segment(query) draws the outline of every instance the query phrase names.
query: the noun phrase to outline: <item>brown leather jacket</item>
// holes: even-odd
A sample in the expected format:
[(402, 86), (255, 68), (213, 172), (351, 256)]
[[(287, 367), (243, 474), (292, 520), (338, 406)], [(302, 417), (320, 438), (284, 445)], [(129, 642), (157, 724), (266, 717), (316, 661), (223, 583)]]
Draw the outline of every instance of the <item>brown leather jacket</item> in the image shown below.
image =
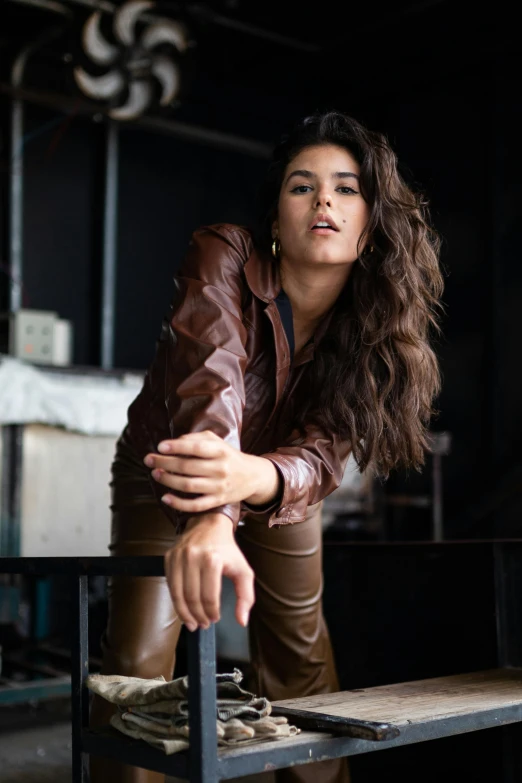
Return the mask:
[[(307, 506), (319, 502), (339, 486), (350, 451), (349, 443), (321, 429), (311, 416), (304, 434), (293, 426), (293, 417), (300, 394), (306, 393), (300, 379), (331, 319), (333, 308), (322, 319), (311, 341), (291, 361), (289, 345), (275, 300), (281, 288), (278, 265), (256, 252), (248, 229), (233, 225), (222, 224), (202, 228), (194, 232), (188, 252), (174, 279), (178, 290), (168, 315), (164, 320), (154, 359), (147, 373), (142, 390), (128, 410), (128, 424), (119, 442), (136, 457), (135, 467), (148, 473), (154, 492), (159, 500), (167, 489), (154, 481), (141, 461), (163, 439), (208, 429), (245, 453), (260, 455), (273, 461), (282, 478), (282, 494), (271, 504), (260, 508), (244, 502), (224, 505), (214, 509), (229, 516), (235, 525), (247, 515), (266, 521), (269, 526), (295, 523), (305, 520)], [(173, 510), (160, 503), (179, 531), (193, 514)]]

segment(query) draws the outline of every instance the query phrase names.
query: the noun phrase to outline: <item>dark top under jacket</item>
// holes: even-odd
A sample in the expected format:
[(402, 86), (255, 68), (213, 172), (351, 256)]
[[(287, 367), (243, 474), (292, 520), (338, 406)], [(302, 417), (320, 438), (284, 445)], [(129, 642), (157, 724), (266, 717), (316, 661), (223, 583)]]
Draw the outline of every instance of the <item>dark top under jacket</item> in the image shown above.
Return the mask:
[(293, 361), (295, 349), (295, 342), (293, 324), (293, 316), (291, 303), (285, 291), (281, 288), (280, 293), (275, 297), (275, 302), (278, 308), (288, 341), (290, 349), (291, 361)]

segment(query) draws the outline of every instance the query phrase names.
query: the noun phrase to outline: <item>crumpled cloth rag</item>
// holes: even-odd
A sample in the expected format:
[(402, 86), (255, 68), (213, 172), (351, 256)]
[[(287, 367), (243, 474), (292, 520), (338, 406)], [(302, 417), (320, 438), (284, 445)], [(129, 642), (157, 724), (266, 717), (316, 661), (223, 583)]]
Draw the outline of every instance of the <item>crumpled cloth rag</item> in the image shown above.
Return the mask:
[[(90, 674), (86, 680), (86, 685), (94, 693), (117, 705), (119, 709), (111, 718), (111, 725), (128, 736), (145, 741), (169, 755), (189, 748), (188, 675), (168, 682), (162, 677), (147, 679), (115, 675)], [(218, 746), (235, 746), (291, 737), (299, 733), (300, 729), (290, 725), (285, 717), (271, 716), (271, 704), (266, 698), (257, 696), (240, 687), (244, 675), (236, 668), (233, 673), (216, 674), (216, 713)]]

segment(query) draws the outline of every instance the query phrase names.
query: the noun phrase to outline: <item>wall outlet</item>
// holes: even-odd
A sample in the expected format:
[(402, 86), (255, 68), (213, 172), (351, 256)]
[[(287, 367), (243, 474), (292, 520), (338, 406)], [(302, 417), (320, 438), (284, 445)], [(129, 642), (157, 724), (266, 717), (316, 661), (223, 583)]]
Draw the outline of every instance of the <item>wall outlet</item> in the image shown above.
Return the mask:
[(9, 314), (9, 351), (10, 355), (36, 363), (52, 364), (54, 340), (54, 325), (58, 315), (53, 312), (26, 309)]
[(0, 313), (0, 354), (8, 354), (14, 357), (31, 362), (51, 365), (66, 366), (72, 364), (73, 327), (71, 322), (57, 317), (56, 312), (27, 309), (21, 309), (13, 313)]

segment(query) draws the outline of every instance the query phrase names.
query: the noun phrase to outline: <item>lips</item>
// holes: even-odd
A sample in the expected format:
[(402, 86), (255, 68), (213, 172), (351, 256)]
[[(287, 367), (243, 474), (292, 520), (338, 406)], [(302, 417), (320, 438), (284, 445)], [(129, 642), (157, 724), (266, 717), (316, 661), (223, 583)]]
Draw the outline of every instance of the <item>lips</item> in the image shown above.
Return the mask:
[(332, 231), (339, 231), (337, 225), (331, 216), (323, 213), (318, 213), (320, 214), (315, 215), (309, 226), (309, 230), (325, 232)]

